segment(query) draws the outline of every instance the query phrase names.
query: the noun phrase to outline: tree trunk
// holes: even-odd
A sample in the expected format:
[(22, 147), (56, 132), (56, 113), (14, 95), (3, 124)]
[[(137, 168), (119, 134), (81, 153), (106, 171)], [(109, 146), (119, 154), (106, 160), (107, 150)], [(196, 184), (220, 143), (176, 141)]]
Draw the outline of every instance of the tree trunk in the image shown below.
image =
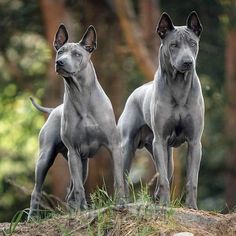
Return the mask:
[(226, 134), (228, 141), (228, 152), (226, 158), (226, 185), (225, 183), (226, 189), (226, 200), (228, 208), (231, 209), (236, 205), (236, 145), (235, 147), (236, 139), (236, 101), (235, 97), (236, 91), (236, 43), (235, 45), (236, 37), (236, 29), (231, 29), (228, 34), (226, 41), (226, 49), (225, 53), (226, 67), (226, 91), (228, 100), (226, 111), (226, 119), (225, 126)]
[(152, 61), (154, 65), (158, 65), (158, 49), (160, 45), (160, 40), (156, 32), (156, 26), (158, 22), (158, 20), (160, 16), (160, 11), (159, 0), (148, 0), (144, 1), (139, 1), (140, 11), (140, 22), (143, 38), (143, 40), (145, 43)]
[(140, 28), (137, 23), (137, 19), (135, 15), (132, 7), (129, 0), (125, 1), (121, 0), (115, 0), (116, 12), (119, 19), (122, 30), (127, 43), (137, 63), (137, 64), (144, 75), (148, 80), (153, 80), (156, 67), (154, 63), (151, 59), (151, 57), (148, 51), (142, 36)]

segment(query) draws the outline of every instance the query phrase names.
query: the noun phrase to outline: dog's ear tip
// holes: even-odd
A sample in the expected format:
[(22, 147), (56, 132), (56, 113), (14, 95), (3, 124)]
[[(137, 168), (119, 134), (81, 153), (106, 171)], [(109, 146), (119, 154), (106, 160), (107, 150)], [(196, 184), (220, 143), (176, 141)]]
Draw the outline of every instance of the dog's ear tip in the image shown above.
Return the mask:
[(160, 19), (166, 18), (170, 18), (169, 14), (167, 12), (163, 12), (161, 15)]
[(196, 11), (192, 11), (189, 15), (187, 19), (187, 20), (186, 24), (188, 28), (189, 28), (199, 37), (203, 29), (201, 22)]
[(174, 25), (173, 24), (170, 16), (165, 12), (163, 12), (158, 23), (156, 28), (156, 32), (158, 33), (161, 39), (165, 38), (166, 35), (168, 31), (170, 31), (174, 29)]
[(64, 23), (60, 23), (59, 28), (60, 29), (62, 29), (66, 31), (66, 27)]
[(173, 25), (171, 18), (167, 12), (163, 12), (160, 17), (159, 23), (163, 21), (166, 21)]
[(94, 26), (93, 25), (89, 25), (88, 30), (91, 30), (96, 33), (96, 30)]
[(189, 13), (191, 14), (196, 14), (198, 13), (194, 10)]
[(189, 17), (195, 16), (195, 17), (199, 18), (197, 12), (194, 10), (190, 12)]
[(162, 16), (168, 16), (170, 15), (166, 12), (164, 12), (163, 11)]
[(68, 40), (68, 32), (64, 24), (62, 22), (59, 26), (57, 31), (54, 37), (53, 45), (56, 50), (56, 51), (65, 44)]

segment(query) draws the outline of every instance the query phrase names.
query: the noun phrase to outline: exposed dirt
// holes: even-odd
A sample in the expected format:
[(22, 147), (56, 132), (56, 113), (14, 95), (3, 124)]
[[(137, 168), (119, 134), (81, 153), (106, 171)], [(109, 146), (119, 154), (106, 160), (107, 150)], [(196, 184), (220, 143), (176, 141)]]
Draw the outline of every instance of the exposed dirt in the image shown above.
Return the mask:
[[(68, 215), (58, 216), (38, 222), (30, 223), (19, 223), (17, 226), (15, 232), (11, 235), (38, 236), (45, 235), (49, 236), (60, 235), (140, 235), (146, 236), (144, 235), (173, 235), (179, 232), (189, 232), (195, 235), (214, 235), (225, 236), (229, 235), (236, 236), (236, 213), (225, 215), (213, 212), (198, 211), (181, 208), (162, 208), (151, 204), (137, 203), (135, 204), (130, 204), (124, 209), (118, 209), (114, 207), (108, 207), (93, 211), (82, 212), (72, 216)], [(0, 229), (3, 236), (9, 227), (10, 223), (0, 223)]]

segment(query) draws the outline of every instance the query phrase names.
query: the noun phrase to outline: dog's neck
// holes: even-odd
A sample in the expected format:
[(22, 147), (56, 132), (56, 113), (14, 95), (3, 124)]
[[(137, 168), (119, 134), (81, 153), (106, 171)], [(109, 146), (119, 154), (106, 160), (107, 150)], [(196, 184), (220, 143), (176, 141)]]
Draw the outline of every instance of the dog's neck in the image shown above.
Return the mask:
[(82, 115), (83, 114), (87, 114), (87, 112), (86, 111), (91, 100), (90, 98), (92, 93), (95, 88), (96, 84), (96, 75), (95, 70), (91, 61), (89, 61), (88, 65), (81, 71), (76, 75), (72, 75), (69, 77), (64, 77), (64, 84), (65, 90), (64, 99), (64, 103), (68, 103), (73, 106), (77, 113)]
[(160, 78), (164, 80), (165, 85), (166, 89), (168, 89), (171, 96), (171, 101), (176, 104), (179, 105), (185, 105), (187, 102), (190, 95), (192, 86), (193, 86), (194, 80), (196, 73), (195, 68), (194, 68), (190, 71), (183, 73), (180, 72), (175, 69), (170, 65), (166, 65), (166, 64), (161, 62), (161, 58), (160, 60), (159, 67), (159, 73), (162, 73), (161, 74)]

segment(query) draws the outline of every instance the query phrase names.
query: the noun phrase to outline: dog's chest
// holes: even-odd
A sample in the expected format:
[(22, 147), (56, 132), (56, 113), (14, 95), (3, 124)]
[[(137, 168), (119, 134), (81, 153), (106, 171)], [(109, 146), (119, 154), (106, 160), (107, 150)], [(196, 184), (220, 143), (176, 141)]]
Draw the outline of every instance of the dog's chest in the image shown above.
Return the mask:
[(68, 142), (73, 144), (73, 146), (77, 149), (80, 154), (82, 158), (88, 158), (93, 157), (104, 142), (104, 135), (98, 123), (91, 117), (84, 117), (82, 118), (77, 120), (74, 124), (72, 129), (64, 127), (64, 135), (68, 141)]
[(81, 134), (79, 136), (79, 141), (77, 144), (77, 145), (79, 148), (81, 156), (89, 157), (93, 157), (100, 147), (102, 143), (101, 141), (103, 138), (102, 132), (97, 123), (89, 123), (85, 122), (85, 124), (81, 124), (83, 125), (78, 127), (82, 127), (78, 129), (82, 131)]
[(166, 121), (163, 128), (163, 135), (166, 140), (167, 140), (168, 146), (174, 147), (178, 147), (186, 141), (191, 139), (192, 138), (194, 129), (193, 122), (191, 115), (185, 112), (180, 112), (179, 110), (175, 110)]

